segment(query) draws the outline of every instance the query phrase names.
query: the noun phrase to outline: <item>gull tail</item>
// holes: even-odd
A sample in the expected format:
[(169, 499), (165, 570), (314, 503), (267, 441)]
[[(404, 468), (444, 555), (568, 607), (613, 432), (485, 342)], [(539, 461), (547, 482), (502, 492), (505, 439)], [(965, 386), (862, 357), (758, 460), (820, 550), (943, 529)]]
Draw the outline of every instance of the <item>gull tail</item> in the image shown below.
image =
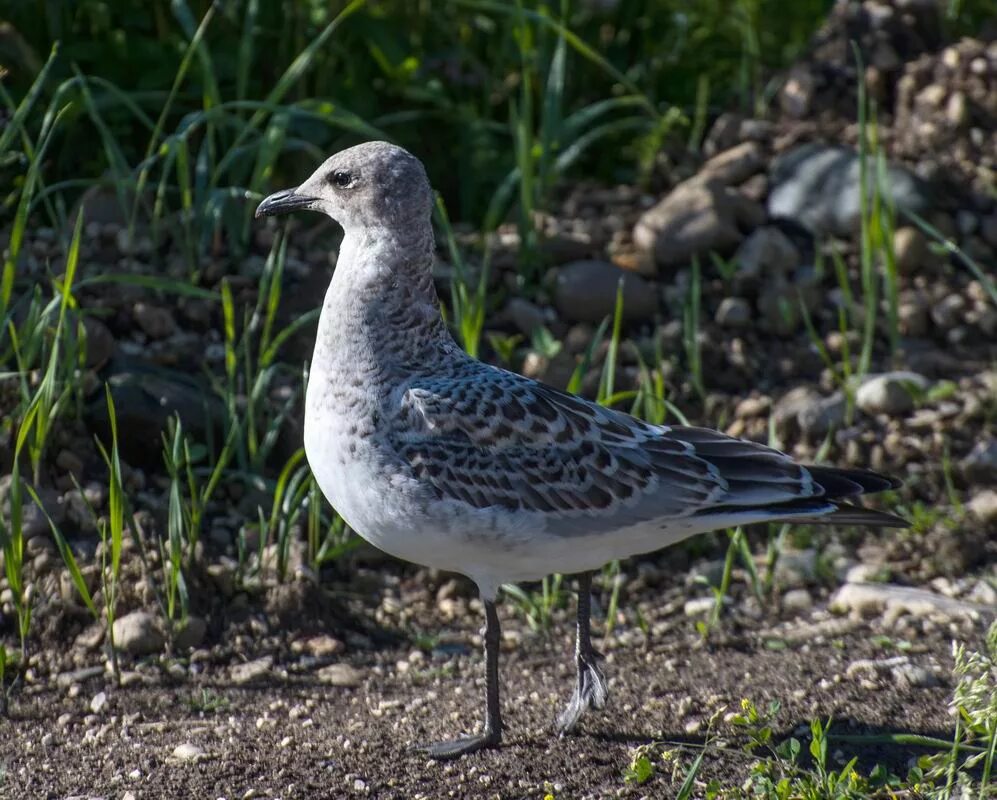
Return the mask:
[[(891, 477), (867, 470), (838, 468), (819, 466), (804, 467), (823, 492), (810, 497), (793, 499), (766, 505), (726, 505), (721, 509), (724, 515), (733, 519), (731, 524), (771, 521), (794, 523), (852, 525), (905, 528), (910, 526), (907, 521), (893, 514), (865, 508), (850, 501), (855, 497), (900, 488), (901, 482)], [(711, 509), (711, 517), (718, 509)]]

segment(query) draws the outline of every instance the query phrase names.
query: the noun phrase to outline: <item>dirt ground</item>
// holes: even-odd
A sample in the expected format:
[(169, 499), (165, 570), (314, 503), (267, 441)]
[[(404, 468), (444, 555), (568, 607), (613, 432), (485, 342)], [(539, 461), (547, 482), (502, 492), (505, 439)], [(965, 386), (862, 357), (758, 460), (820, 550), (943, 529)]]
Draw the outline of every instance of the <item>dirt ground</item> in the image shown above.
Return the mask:
[[(658, 588), (635, 581), (613, 635), (602, 641), (611, 693), (609, 709), (586, 717), (579, 735), (559, 740), (552, 732), (552, 720), (571, 689), (571, 606), (556, 613), (550, 635), (533, 634), (510, 603), (502, 607), (505, 636), (501, 670), (506, 733), (502, 748), (439, 764), (409, 750), (414, 745), (472, 730), (482, 717), (483, 681), (476, 601), (458, 596), (455, 617), (446, 623), (427, 601), (412, 625), (390, 644), (366, 642), (363, 633), (346, 634), (347, 655), (317, 660), (295, 644), (310, 621), (252, 640), (247, 632), (267, 628), (263, 615), (250, 615), (228, 641), (173, 662), (157, 660), (125, 665), (124, 687), (117, 687), (97, 665), (31, 685), (13, 699), (10, 718), (0, 722), (0, 797), (13, 799), (81, 797), (131, 798), (435, 798), (543, 798), (664, 797), (673, 794), (685, 775), (660, 771), (642, 786), (625, 783), (623, 775), (636, 747), (655, 741), (685, 743), (685, 766), (707, 736), (707, 720), (718, 709), (738, 710), (741, 698), (750, 698), (761, 708), (778, 699), (777, 736), (801, 735), (813, 718), (833, 717), (835, 733), (912, 732), (948, 738), (953, 638), (978, 645), (983, 623), (913, 621), (831, 615), (826, 609), (829, 591), (817, 588), (814, 608), (801, 613), (751, 612), (752, 602), (743, 590), (706, 643), (683, 607), (690, 593), (673, 574)], [(751, 766), (730, 726), (720, 722), (700, 777), (739, 783)], [(919, 749), (832, 743), (833, 760), (841, 765), (856, 753), (868, 769), (878, 760), (903, 775)], [(918, 634), (901, 646), (911, 665), (924, 668), (919, 679), (905, 680), (886, 667), (912, 630)], [(403, 604), (432, 598), (415, 573), (400, 589)], [(647, 634), (633, 624), (639, 608)], [(879, 664), (863, 670), (863, 658)]]

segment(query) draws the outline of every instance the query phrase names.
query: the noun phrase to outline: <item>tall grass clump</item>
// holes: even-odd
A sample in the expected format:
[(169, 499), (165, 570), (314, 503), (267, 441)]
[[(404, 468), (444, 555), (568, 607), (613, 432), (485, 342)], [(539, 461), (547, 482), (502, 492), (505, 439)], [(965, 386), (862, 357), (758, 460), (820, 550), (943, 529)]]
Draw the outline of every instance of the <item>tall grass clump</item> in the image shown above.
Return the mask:
[[(521, 233), (523, 281), (533, 284), (540, 264), (536, 214), (548, 206), (552, 187), (567, 171), (583, 164), (587, 175), (614, 180), (621, 165), (632, 172), (693, 116), (688, 141), (699, 142), (711, 102), (724, 103), (737, 94), (748, 107), (766, 96), (759, 75), (786, 62), (803, 46), (827, 7), (827, 0), (802, 0), (786, 8), (772, 0), (686, 4), (671, 0), (649, 6), (630, 0), (607, 7), (541, 0), (454, 0), (445, 3), (369, 2), (276, 5), (249, 0), (214, 5), (176, 0), (161, 15), (126, 15), (126, 3), (105, 4), (99, 13), (73, 13), (57, 5), (11, 9), (10, 22), (36, 52), (52, 51), (44, 67), (15, 69), (1, 95), (13, 118), (0, 137), (0, 151), (32, 166), (21, 198), (24, 214), (42, 211), (56, 230), (65, 230), (65, 209), (78, 191), (97, 184), (113, 189), (126, 216), (129, 241), (147, 221), (154, 243), (172, 236), (184, 252), (190, 280), (200, 282), (206, 259), (245, 251), (250, 241), (251, 203), (275, 181), (358, 139), (387, 138), (420, 152), (457, 218), (490, 231), (512, 214)], [(46, 182), (42, 165), (56, 163), (69, 178)], [(0, 286), (0, 300), (9, 299), (13, 275), (7, 262)], [(74, 119), (72, 135), (54, 123), (67, 109)], [(90, 133), (96, 146), (82, 154), (77, 141)], [(161, 89), (148, 90), (148, 75), (162, 75)], [(125, 34), (129, 45), (125, 58), (119, 44)]]

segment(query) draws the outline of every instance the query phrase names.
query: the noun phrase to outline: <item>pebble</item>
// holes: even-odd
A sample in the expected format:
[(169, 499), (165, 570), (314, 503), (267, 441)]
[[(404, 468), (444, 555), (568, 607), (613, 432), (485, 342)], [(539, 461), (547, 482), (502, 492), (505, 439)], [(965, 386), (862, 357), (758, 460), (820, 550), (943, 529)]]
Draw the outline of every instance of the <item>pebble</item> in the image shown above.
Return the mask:
[(177, 329), (177, 325), (172, 313), (169, 309), (155, 306), (142, 302), (137, 302), (133, 308), (133, 314), (135, 321), (145, 334), (153, 339), (164, 339), (173, 334)]
[(206, 756), (206, 751), (201, 747), (188, 741), (175, 747), (172, 753), (173, 759), (187, 762), (200, 760)]
[(954, 293), (948, 295), (939, 302), (930, 307), (930, 316), (935, 323), (942, 331), (947, 331), (963, 322), (966, 309), (966, 299), (960, 294)]
[(742, 183), (748, 178), (762, 170), (765, 164), (765, 157), (761, 147), (756, 141), (745, 141), (714, 156), (704, 163), (699, 172), (699, 177), (715, 179), (724, 184), (730, 186)]
[(818, 562), (818, 553), (813, 547), (800, 550), (786, 550), (779, 556), (775, 566), (774, 578), (778, 586), (799, 588), (815, 582), (817, 578)]
[(839, 391), (826, 398), (822, 398), (803, 407), (797, 415), (798, 424), (802, 431), (812, 437), (823, 437), (833, 428), (839, 428), (844, 424), (846, 413), (846, 400), (844, 394)]
[(856, 404), (862, 411), (871, 415), (882, 414), (897, 416), (905, 414), (913, 410), (915, 405), (915, 396), (926, 391), (931, 383), (924, 376), (910, 371), (895, 371), (865, 378), (856, 393)]
[(798, 613), (806, 612), (812, 608), (813, 604), (813, 600), (810, 592), (805, 589), (800, 588), (787, 591), (783, 597), (782, 605), (784, 610), (791, 612)]
[(975, 494), (970, 500), (967, 505), (969, 510), (976, 518), (985, 523), (992, 523), (997, 522), (997, 491), (990, 489), (986, 489)]
[(729, 253), (741, 243), (745, 232), (754, 228), (764, 222), (765, 212), (759, 205), (715, 178), (696, 176), (679, 184), (659, 202), (644, 213), (637, 222), (633, 234), (634, 243), (641, 252), (661, 268), (673, 268), (688, 264), (695, 257), (706, 259), (710, 252)]
[(747, 327), (751, 321), (751, 307), (746, 299), (739, 297), (726, 297), (720, 303), (715, 316), (716, 323), (722, 327), (735, 329)]
[(902, 275), (910, 275), (924, 272), (934, 265), (934, 257), (930, 249), (927, 238), (918, 228), (911, 226), (903, 226), (894, 231), (893, 244), (897, 269)]
[(506, 312), (513, 324), (520, 333), (528, 337), (532, 335), (533, 331), (545, 325), (546, 321), (545, 312), (539, 305), (520, 297), (512, 297), (506, 305)]
[(156, 653), (162, 650), (166, 641), (158, 620), (153, 614), (145, 611), (135, 611), (114, 621), (113, 630), (115, 644), (118, 649), (132, 655), (138, 656)]
[(251, 661), (234, 665), (229, 669), (231, 681), (236, 684), (247, 684), (260, 680), (269, 674), (273, 665), (273, 658), (270, 654)]
[(100, 714), (107, 705), (107, 694), (102, 690), (93, 697), (90, 703), (90, 708), (93, 714)]
[(334, 686), (345, 688), (354, 688), (360, 686), (363, 681), (363, 673), (346, 663), (341, 662), (324, 667), (318, 671), (317, 676), (321, 682)]
[(734, 257), (738, 268), (737, 279), (761, 280), (775, 276), (785, 276), (797, 268), (801, 262), (801, 256), (798, 249), (780, 229), (774, 226), (763, 226), (752, 232), (739, 247)]
[(716, 603), (714, 597), (701, 597), (691, 599), (685, 602), (683, 609), (684, 614), (689, 617), (700, 617), (705, 616), (711, 613)]
[(183, 626), (176, 634), (174, 640), (174, 644), (177, 649), (183, 651), (197, 648), (202, 642), (205, 636), (207, 628), (207, 624), (204, 618), (194, 615), (189, 615)]
[(326, 658), (340, 653), (346, 648), (342, 641), (327, 634), (322, 634), (303, 640), (298, 640), (292, 643), (292, 651), (296, 653), (306, 653), (317, 658)]
[(919, 618), (939, 618), (946, 621), (957, 618), (977, 619), (981, 613), (997, 613), (996, 609), (952, 599), (927, 590), (891, 584), (848, 583), (841, 587), (830, 600), (829, 607), (832, 611), (848, 613), (860, 618), (882, 615), (893, 621), (904, 613)]
[(926, 668), (920, 665), (908, 662), (896, 665), (892, 671), (893, 676), (898, 683), (913, 688), (930, 688), (939, 685), (939, 681), (936, 675)]
[(960, 465), (967, 478), (975, 483), (992, 485), (997, 484), (997, 438), (989, 437), (981, 440), (973, 448), (961, 461)]

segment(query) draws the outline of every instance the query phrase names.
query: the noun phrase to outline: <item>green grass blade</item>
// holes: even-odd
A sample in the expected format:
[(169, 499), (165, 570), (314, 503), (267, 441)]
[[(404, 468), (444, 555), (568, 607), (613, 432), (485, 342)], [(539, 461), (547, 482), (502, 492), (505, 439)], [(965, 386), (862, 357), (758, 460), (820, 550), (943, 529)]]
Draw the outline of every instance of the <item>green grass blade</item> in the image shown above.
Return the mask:
[(60, 45), (57, 41), (52, 47), (48, 58), (45, 64), (39, 72), (28, 91), (17, 106), (12, 116), (0, 132), (0, 155), (5, 154), (10, 147), (12, 138), (23, 129), (24, 123), (42, 92), (45, 86), (49, 72), (58, 54)]
[[(343, 22), (363, 7), (368, 0), (352, 0), (292, 62), (278, 80), (271, 91), (267, 94), (264, 103), (277, 106), (298, 81), (310, 68), (333, 34)], [(240, 130), (227, 155), (222, 158), (215, 170), (215, 181), (231, 163), (232, 153), (247, 137), (261, 125), (267, 112), (262, 109), (255, 113)]]
[(76, 285), (81, 288), (108, 283), (125, 285), (163, 293), (196, 298), (216, 302), (222, 300), (219, 292), (206, 289), (193, 285), (187, 281), (153, 275), (128, 274), (120, 273), (107, 273), (81, 279)]
[(692, 797), (696, 779), (700, 770), (706, 750), (704, 747), (698, 754), (691, 765), (676, 796), (676, 800), (688, 800)]

